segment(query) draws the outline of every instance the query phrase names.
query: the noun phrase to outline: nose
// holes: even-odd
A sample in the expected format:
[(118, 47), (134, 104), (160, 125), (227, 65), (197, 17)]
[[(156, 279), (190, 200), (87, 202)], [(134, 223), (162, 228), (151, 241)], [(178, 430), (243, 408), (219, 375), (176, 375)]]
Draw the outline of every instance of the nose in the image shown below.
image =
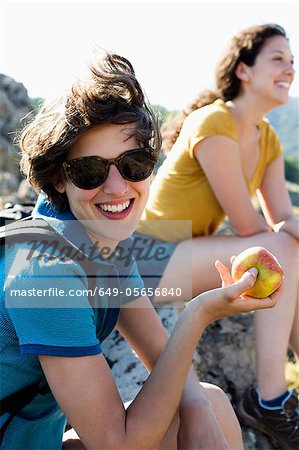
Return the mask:
[(290, 63), (287, 63), (284, 70), (285, 72), (286, 73), (292, 76), (293, 77), (294, 77), (295, 71), (295, 70), (292, 63), (288, 62)]
[(127, 182), (121, 175), (116, 166), (112, 164), (109, 168), (109, 171), (108, 176), (103, 185), (102, 184), (102, 189), (104, 193), (121, 196), (122, 195), (128, 191), (128, 187)]

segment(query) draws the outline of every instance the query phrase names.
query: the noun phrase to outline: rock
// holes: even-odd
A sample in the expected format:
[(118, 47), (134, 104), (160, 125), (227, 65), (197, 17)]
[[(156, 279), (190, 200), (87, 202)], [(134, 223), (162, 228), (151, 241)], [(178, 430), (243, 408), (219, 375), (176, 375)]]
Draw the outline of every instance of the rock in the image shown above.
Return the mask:
[[(193, 365), (201, 381), (206, 381), (219, 385), (229, 396), (234, 406), (249, 384), (253, 384), (255, 377), (254, 348), (252, 314), (248, 313), (238, 316), (221, 320), (209, 326), (203, 335), (194, 354)], [(102, 344), (104, 353), (110, 366), (123, 401), (126, 402), (132, 400), (137, 394), (147, 377), (147, 373), (142, 364), (118, 332), (114, 331)], [(243, 427), (242, 430), (245, 450), (272, 450), (276, 448), (265, 436), (247, 427)], [(177, 320), (180, 309), (172, 307), (160, 307), (156, 310), (167, 331), (171, 332)]]
[(136, 356), (131, 349), (117, 331), (114, 331), (102, 344), (103, 351), (110, 366), (123, 401), (123, 402), (127, 402), (133, 399), (137, 394), (147, 377), (147, 371)]
[(17, 175), (5, 172), (1, 173), (0, 171), (0, 209), (3, 209), (8, 202), (12, 205), (19, 204), (21, 205), (34, 204), (37, 198), (37, 195), (34, 191), (29, 184), (27, 180), (22, 180), (20, 184)]
[[(148, 376), (147, 372), (143, 365), (125, 341), (116, 330), (102, 343), (103, 351), (110, 366), (123, 401), (124, 402), (132, 400), (136, 395)], [(172, 308), (159, 308), (158, 313), (161, 320), (167, 330), (171, 331), (177, 320), (177, 311)]]
[(229, 394), (233, 403), (239, 401), (247, 387), (254, 382), (255, 376), (254, 344), (253, 331), (252, 314), (248, 313), (219, 321), (212, 324), (205, 331), (196, 350), (194, 357), (194, 366), (200, 378), (205, 378), (206, 381), (217, 384)]
[(26, 179), (23, 179), (19, 185), (18, 191), (17, 192), (17, 196), (19, 200), (19, 202), (35, 202), (37, 198), (37, 195)]
[(13, 192), (17, 191), (19, 183), (18, 179), (16, 175), (8, 172), (0, 172), (0, 194), (1, 196), (5, 196)]
[(10, 77), (2, 74), (0, 74), (0, 170), (7, 171), (15, 174), (20, 178), (17, 158), (18, 148), (14, 144), (16, 133), (33, 115), (31, 102), (26, 89), (21, 82), (20, 84)]

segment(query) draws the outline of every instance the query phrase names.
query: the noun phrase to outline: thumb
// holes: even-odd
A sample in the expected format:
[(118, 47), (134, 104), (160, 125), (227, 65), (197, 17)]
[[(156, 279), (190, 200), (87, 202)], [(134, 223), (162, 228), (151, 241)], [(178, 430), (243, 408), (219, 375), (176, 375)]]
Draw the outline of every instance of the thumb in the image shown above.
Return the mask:
[(255, 282), (258, 274), (258, 270), (254, 267), (245, 272), (239, 280), (232, 285), (226, 288), (229, 292), (229, 296), (230, 295), (232, 299), (234, 299), (240, 296), (254, 285)]

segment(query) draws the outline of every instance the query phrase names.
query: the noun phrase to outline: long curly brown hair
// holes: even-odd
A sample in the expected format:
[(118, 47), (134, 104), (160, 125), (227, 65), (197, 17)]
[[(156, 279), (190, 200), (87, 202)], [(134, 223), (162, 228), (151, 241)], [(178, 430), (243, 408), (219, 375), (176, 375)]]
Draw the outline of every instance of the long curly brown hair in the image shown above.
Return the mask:
[(277, 35), (287, 38), (285, 30), (280, 26), (276, 24), (263, 24), (265, 25), (254, 26), (241, 31), (232, 38), (223, 56), (219, 61), (216, 67), (215, 75), (216, 79), (216, 90), (206, 90), (202, 92), (188, 105), (186, 109), (171, 117), (162, 127), (163, 147), (163, 151), (167, 154), (176, 140), (179, 134), (185, 119), (192, 111), (212, 103), (219, 97), (225, 101), (233, 100), (240, 93), (241, 85), (241, 81), (236, 75), (236, 69), (240, 62), (244, 62), (247, 66), (253, 66), (258, 55), (266, 40)]
[(36, 192), (44, 192), (55, 209), (59, 211), (65, 210), (68, 206), (66, 195), (58, 193), (55, 188), (53, 182), (57, 174), (62, 173), (61, 169), (62, 163), (66, 158), (67, 153), (77, 138), (86, 130), (102, 124), (132, 124), (132, 132), (129, 137), (135, 137), (141, 147), (152, 147), (158, 159), (161, 143), (161, 136), (156, 116), (148, 105), (140, 85), (135, 76), (134, 69), (128, 60), (116, 54), (105, 53), (105, 55), (89, 66), (90, 72), (88, 78), (77, 81), (66, 96), (57, 101), (43, 107), (31, 123), (21, 133), (19, 143), (22, 154), (20, 164), (21, 169)]

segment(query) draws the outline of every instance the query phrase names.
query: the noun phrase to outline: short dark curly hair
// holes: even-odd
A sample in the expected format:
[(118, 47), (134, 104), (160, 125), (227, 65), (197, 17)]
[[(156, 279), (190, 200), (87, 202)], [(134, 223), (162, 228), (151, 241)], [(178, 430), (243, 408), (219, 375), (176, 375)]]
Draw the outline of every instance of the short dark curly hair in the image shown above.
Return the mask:
[(131, 137), (135, 137), (141, 147), (151, 147), (158, 159), (161, 143), (161, 137), (158, 122), (156, 116), (148, 104), (140, 85), (135, 76), (134, 70), (130, 62), (125, 58), (115, 54), (105, 52), (104, 56), (97, 58), (97, 61), (89, 66), (90, 72), (88, 78), (77, 81), (66, 96), (48, 105), (43, 106), (31, 123), (21, 132), (19, 143), (21, 154), (20, 168), (36, 192), (44, 192), (52, 205), (57, 211), (64, 211), (68, 206), (67, 196), (58, 192), (54, 186), (53, 181), (61, 171), (62, 162), (66, 160), (67, 153), (77, 139), (84, 131), (103, 124), (133, 124)]

